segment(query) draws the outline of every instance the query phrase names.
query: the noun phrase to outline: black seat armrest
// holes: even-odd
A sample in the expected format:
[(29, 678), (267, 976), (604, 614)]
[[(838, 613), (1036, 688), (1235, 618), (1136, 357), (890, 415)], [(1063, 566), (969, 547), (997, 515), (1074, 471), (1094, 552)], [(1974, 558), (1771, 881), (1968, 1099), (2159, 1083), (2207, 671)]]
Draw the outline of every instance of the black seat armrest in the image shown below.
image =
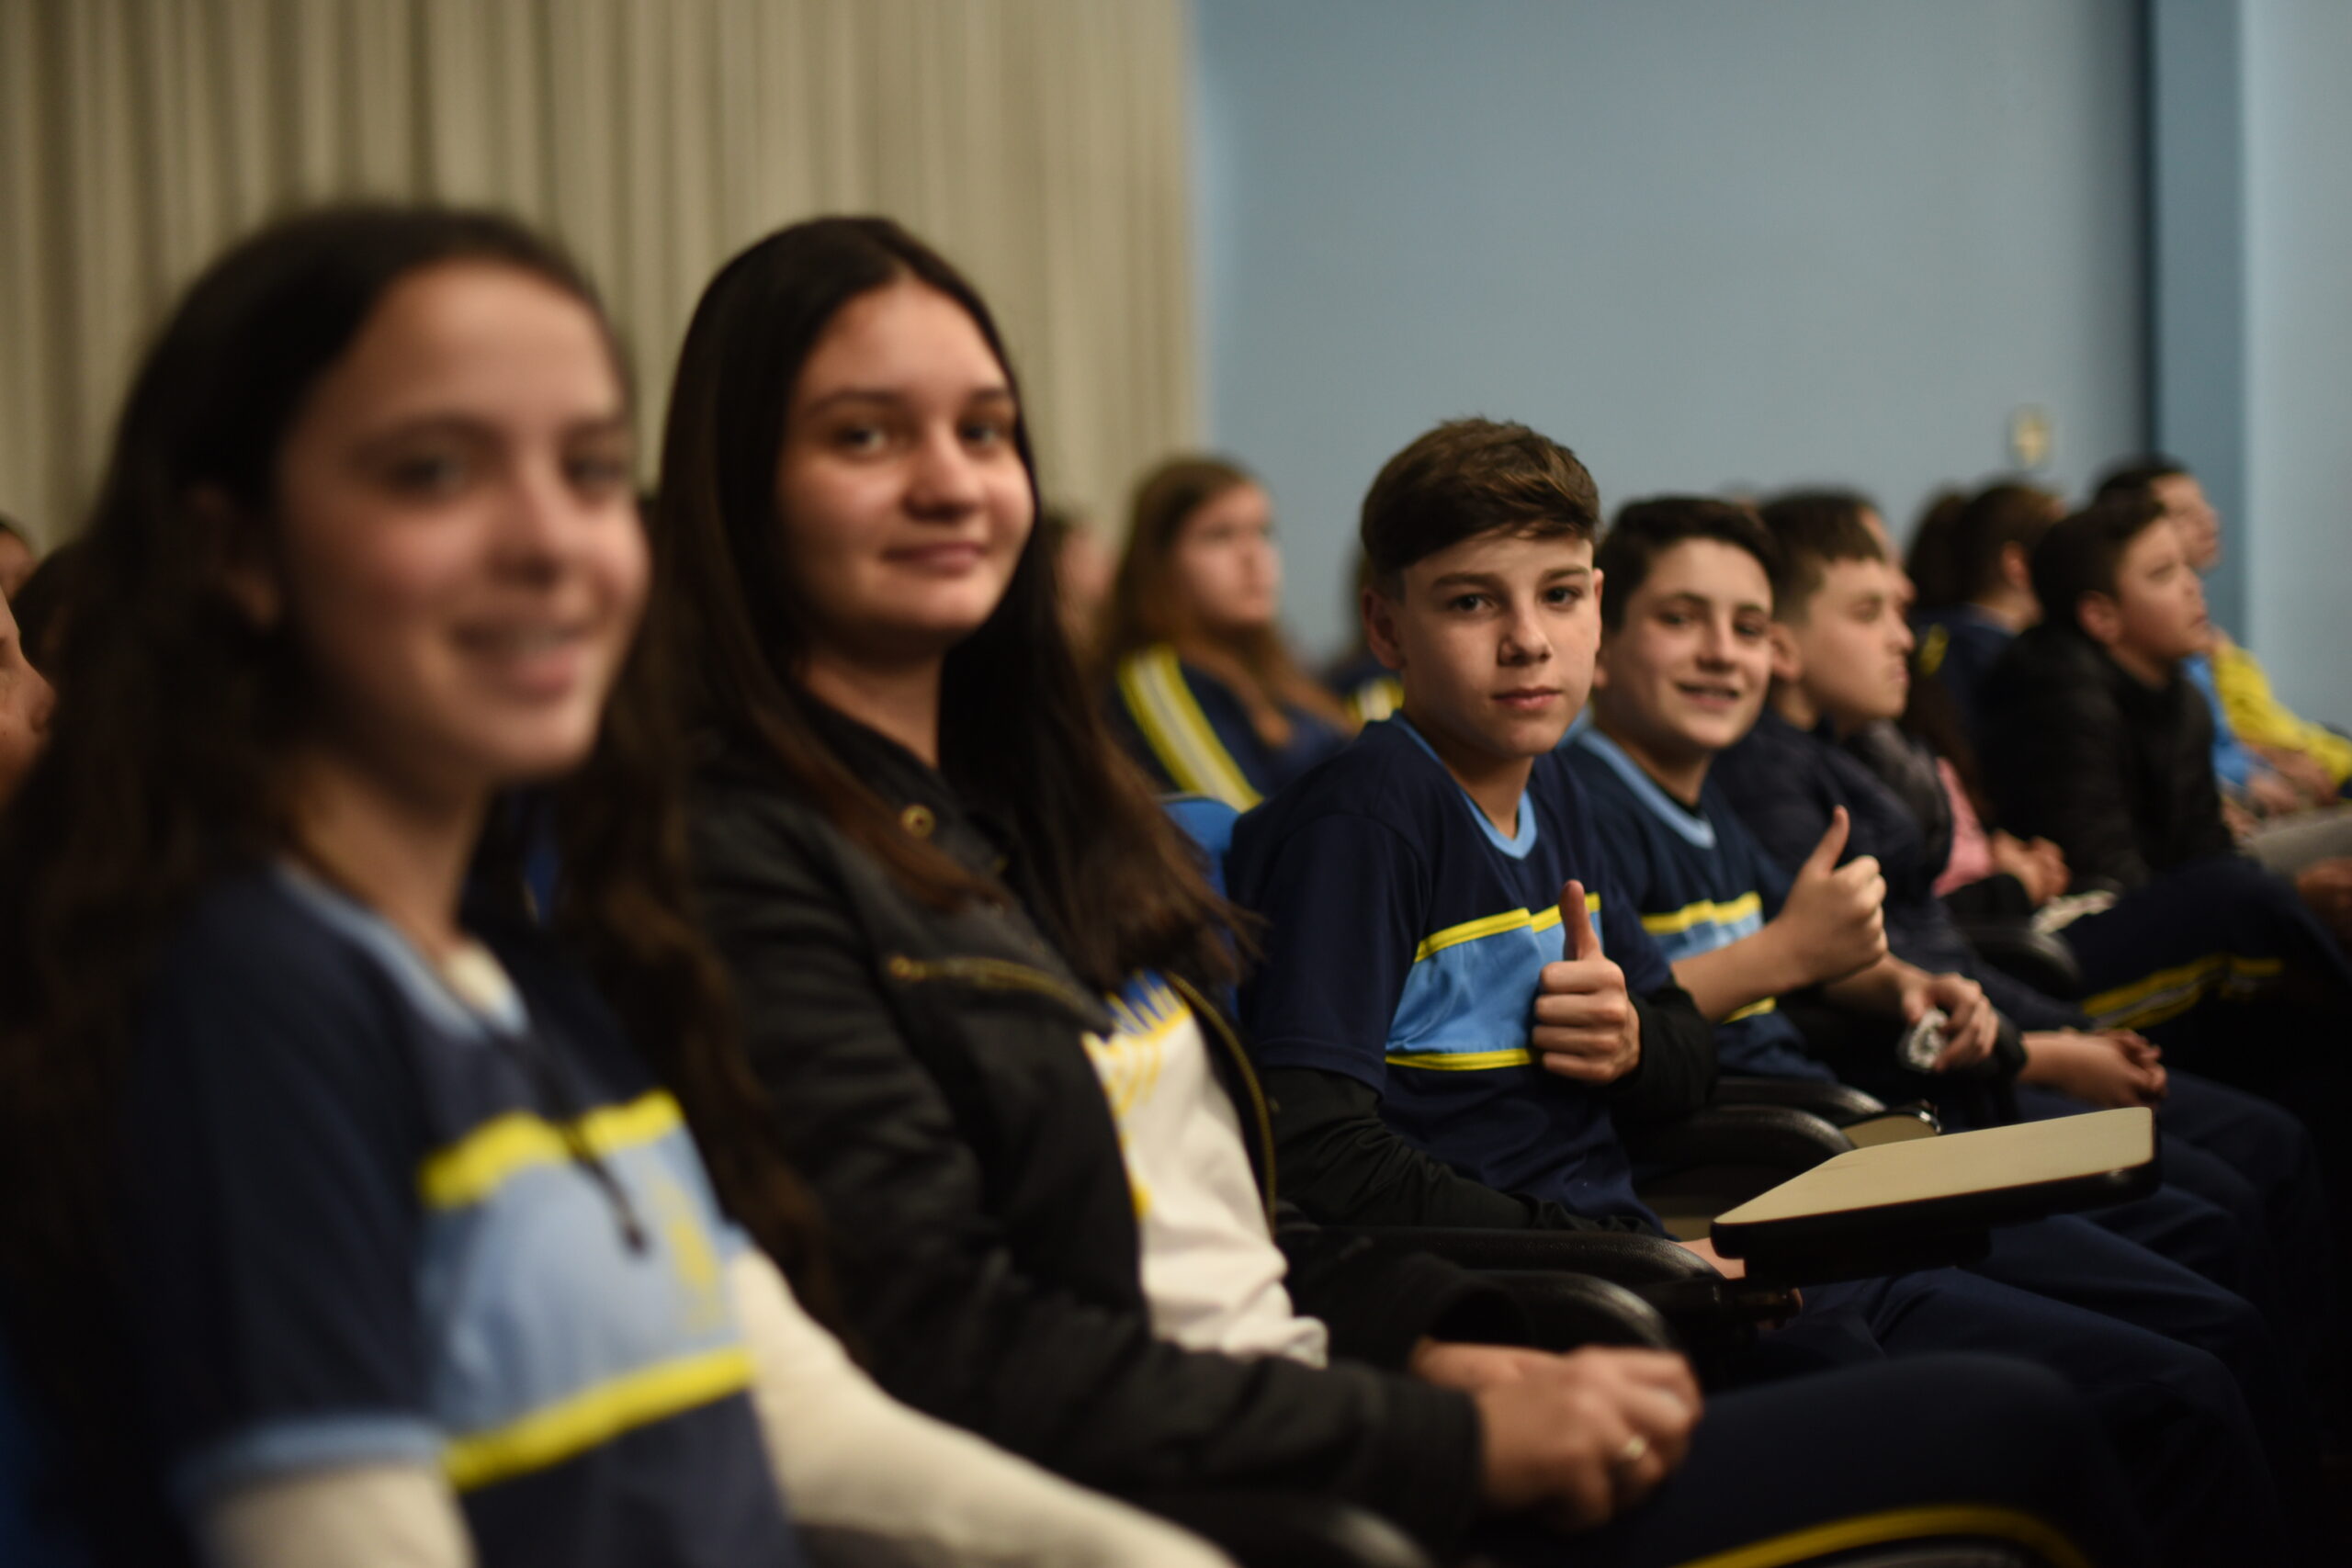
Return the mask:
[(1759, 1104), (1724, 1105), (1717, 1103), (1679, 1120), (1627, 1133), (1624, 1142), (1638, 1163), (1652, 1168), (1744, 1166), (1777, 1168), (1796, 1175), (1856, 1146), (1835, 1124), (1809, 1111), (1782, 1105)]
[[(1521, 1300), (1544, 1348), (1568, 1348), (1578, 1343), (1649, 1344), (1651, 1314), (1663, 1319), (1674, 1344), (1702, 1359), (1752, 1339), (1757, 1325), (1792, 1314), (1796, 1305), (1783, 1285), (1728, 1280), (1709, 1263), (1667, 1237), (1636, 1232), (1395, 1227), (1329, 1227), (1332, 1231), (1430, 1252), (1469, 1269), (1497, 1275)], [(1585, 1276), (1631, 1293), (1645, 1310), (1620, 1319), (1607, 1315), (1618, 1301), (1615, 1294), (1564, 1283), (1554, 1295), (1526, 1281), (1528, 1275)]]
[(1504, 1286), (1522, 1308), (1534, 1328), (1536, 1348), (1562, 1352), (1587, 1345), (1611, 1345), (1679, 1351), (1684, 1344), (1659, 1307), (1626, 1286), (1589, 1274), (1551, 1271), (1492, 1271), (1489, 1276)]
[(1550, 1271), (1589, 1274), (1626, 1285), (1715, 1275), (1712, 1266), (1664, 1236), (1641, 1232), (1435, 1227), (1371, 1227), (1327, 1226), (1333, 1235), (1359, 1235), (1389, 1246), (1429, 1252), (1467, 1269), (1484, 1271)]
[(1437, 1568), (1433, 1559), (1419, 1543), (1385, 1518), (1363, 1508), (1305, 1493), (1223, 1488), (1146, 1493), (1126, 1499), (1213, 1543), (1245, 1568)]
[(1959, 922), (1958, 931), (1978, 955), (1994, 967), (2047, 995), (2068, 1000), (2079, 999), (2086, 985), (2081, 967), (2072, 949), (2057, 935), (2039, 931), (2023, 921)]
[(1846, 1084), (1831, 1081), (1736, 1076), (1719, 1077), (1712, 1103), (1718, 1105), (1761, 1105), (1782, 1106), (1808, 1111), (1839, 1126), (1883, 1113), (1889, 1108), (1873, 1096)]

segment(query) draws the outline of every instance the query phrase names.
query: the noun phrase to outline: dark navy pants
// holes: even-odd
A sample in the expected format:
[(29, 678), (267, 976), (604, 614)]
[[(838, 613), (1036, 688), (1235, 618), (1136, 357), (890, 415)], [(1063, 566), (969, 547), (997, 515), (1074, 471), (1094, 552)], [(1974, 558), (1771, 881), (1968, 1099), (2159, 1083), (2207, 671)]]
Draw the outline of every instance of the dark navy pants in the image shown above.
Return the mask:
[(2168, 1563), (2293, 1560), (2274, 1465), (2311, 1465), (2308, 1433), (2258, 1314), (2241, 1300), (2098, 1227), (2069, 1217), (1997, 1231), (1989, 1258), (1965, 1270), (1941, 1269), (1805, 1289), (1806, 1309), (1792, 1325), (1767, 1338), (1778, 1357), (1802, 1348), (1831, 1358), (1860, 1342), (1892, 1357), (1968, 1350), (2006, 1353), (2057, 1371), (2086, 1400), (2113, 1445)]
[[(2201, 1037), (2215, 1008), (2291, 976), (2343, 1021), (2352, 1021), (2352, 962), (2302, 902), (2291, 883), (2247, 857), (2223, 856), (2187, 863), (2156, 877), (2104, 912), (2076, 919), (2061, 932), (2083, 969), (2086, 1009), (2101, 1026), (2139, 1028), (2168, 1044)], [(2174, 1026), (2184, 1018), (2195, 1021), (2189, 1029)]]
[[(2085, 1213), (2085, 1217), (2242, 1295), (2264, 1313), (2291, 1364), (2310, 1379), (2332, 1417), (2341, 1404), (2341, 1351), (2335, 1341), (2334, 1252), (2327, 1198), (2312, 1139), (2297, 1117), (2257, 1096), (2184, 1072), (2172, 1072), (2168, 1097), (2157, 1110), (2165, 1189), (2154, 1198)], [(2015, 1096), (2021, 1117), (2041, 1120), (2082, 1112), (2085, 1103), (2048, 1090), (2021, 1086)]]
[(1512, 1564), (1574, 1564), (1577, 1568), (1662, 1568), (1753, 1546), (1775, 1562), (1815, 1554), (1838, 1542), (1860, 1546), (1939, 1535), (1980, 1535), (2039, 1545), (2052, 1529), (2091, 1562), (2109, 1568), (2196, 1559), (2156, 1553), (2098, 1426), (2057, 1376), (2010, 1359), (1940, 1355), (1852, 1368), (1710, 1397), (1686, 1463), (1647, 1502), (1601, 1529), (1566, 1539), (1526, 1524), (1488, 1528), (1472, 1543), (1480, 1553)]

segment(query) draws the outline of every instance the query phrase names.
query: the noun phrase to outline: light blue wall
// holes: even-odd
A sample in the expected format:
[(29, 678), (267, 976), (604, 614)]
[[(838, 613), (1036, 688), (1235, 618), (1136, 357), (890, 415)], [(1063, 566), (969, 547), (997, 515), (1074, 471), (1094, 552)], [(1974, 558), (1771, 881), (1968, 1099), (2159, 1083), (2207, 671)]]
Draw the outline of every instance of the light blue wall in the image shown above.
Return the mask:
[(2211, 613), (2227, 627), (2245, 621), (2248, 315), (2245, 8), (2240, 0), (2150, 0), (2148, 17), (2152, 446), (2192, 468), (2222, 519), (2223, 555), (2205, 583)]
[(1902, 529), (1932, 486), (2003, 468), (2010, 410), (2039, 403), (2056, 420), (2052, 478), (2070, 486), (2144, 438), (2138, 5), (2126, 0), (1195, 0), (1200, 264), (1211, 429), (1217, 443), (1264, 472), (1280, 505), (1291, 566), (1290, 617), (1304, 644), (1319, 652), (1343, 638), (1343, 574), (1362, 491), (1385, 457), (1435, 419), (1474, 412), (1525, 419), (1578, 449), (1611, 502), (1658, 490), (1846, 479), (1878, 492)]
[(2244, 570), (2250, 586), (2248, 615), (2236, 631), (2263, 659), (2281, 696), (2307, 716), (2352, 725), (2352, 183), (2344, 164), (2352, 148), (2352, 104), (2342, 85), (2352, 58), (2352, 6), (2340, 0), (2250, 0), (2245, 8), (2247, 337), (2248, 451)]

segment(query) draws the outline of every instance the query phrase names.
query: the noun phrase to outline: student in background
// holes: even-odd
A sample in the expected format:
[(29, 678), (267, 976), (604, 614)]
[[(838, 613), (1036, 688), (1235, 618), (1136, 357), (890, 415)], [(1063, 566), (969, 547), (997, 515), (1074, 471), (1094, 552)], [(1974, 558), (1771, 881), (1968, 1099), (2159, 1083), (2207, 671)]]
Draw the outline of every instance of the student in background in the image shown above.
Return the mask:
[[(2218, 626), (2210, 626), (2209, 647), (2183, 660), (2182, 671), (2208, 700), (2215, 723), (2217, 766), (2226, 788), (2265, 815), (2287, 814), (2335, 800), (2352, 776), (2352, 739), (2301, 718), (2278, 702), (2258, 660)], [(2178, 529), (2189, 565), (2199, 576), (2210, 572), (2221, 558), (2222, 537), (2218, 515), (2193, 474), (2176, 459), (2157, 456), (2138, 459), (2111, 470), (2097, 487), (2098, 500), (2144, 496), (2154, 501)], [(2221, 765), (2223, 748), (2236, 747), (2242, 758), (2233, 767)]]
[(1277, 626), (1283, 568), (1272, 537), (1272, 501), (1250, 474), (1223, 458), (1172, 458), (1147, 475), (1137, 487), (1128, 538), (1114, 585), (1102, 654), (1113, 680), (1111, 715), (1114, 734), (1162, 787), (1209, 796), (1243, 810), (1342, 745), (1351, 728), (1345, 709), (1323, 686), (1299, 669)]
[[(1596, 818), (1557, 745), (1586, 695), (1607, 585), (1592, 572), (1593, 481), (1571, 453), (1523, 426), (1470, 419), (1437, 426), (1393, 457), (1366, 493), (1362, 536), (1376, 575), (1363, 609), (1374, 645), (1404, 682), (1405, 707), (1238, 824), (1227, 873), (1236, 901), (1261, 917), (1264, 958), (1242, 987), (1242, 1010), (1266, 1073), (1289, 1190), (1321, 1219), (1360, 1224), (1661, 1230), (1636, 1193), (1620, 1124), (1689, 1110), (1711, 1076), (1712, 1035), (1624, 897)], [(2075, 1373), (2120, 1440), (2139, 1443), (2146, 1413), (2124, 1414), (2151, 1387), (2171, 1389), (2187, 1430), (2241, 1411), (2234, 1387), (2206, 1408), (2212, 1357), (2122, 1319), (2133, 1312), (2169, 1317), (2167, 1329), (2226, 1350), (2271, 1407), (2262, 1325), (2247, 1304), (2120, 1239), (2073, 1221), (2000, 1232), (1986, 1267), (2053, 1276), (2060, 1262), (2115, 1315), (1975, 1272), (1942, 1269), (1806, 1290), (1806, 1307), (1758, 1355), (1907, 1355), (1994, 1346)], [(1994, 1020), (1976, 986), (1947, 976), (1924, 976), (1902, 1004), (1915, 1014), (1934, 1000), (1952, 1015), (1948, 1064), (1966, 1067), (1990, 1050)], [(2236, 1504), (2148, 1494), (2143, 1503), (2216, 1541)], [(2259, 1462), (2228, 1456), (2239, 1435), (2205, 1458), (2269, 1489)], [(2180, 1457), (2141, 1452), (2134, 1469), (2177, 1471)]]
[(1393, 671), (1383, 664), (1362, 630), (1360, 605), (1370, 583), (1370, 562), (1359, 550), (1355, 569), (1351, 575), (1348, 608), (1349, 623), (1358, 628), (1349, 652), (1327, 671), (1327, 684), (1344, 705), (1355, 728), (1391, 716), (1402, 705), (1402, 688)]
[[(891, 1405), (854, 1368), (734, 1222), (745, 1222), (821, 1298), (822, 1264), (806, 1196), (786, 1170), (707, 1172), (680, 1114), (723, 1089), (728, 1003), (684, 908), (675, 750), (630, 653), (648, 584), (625, 382), (609, 328), (576, 272), (540, 240), (496, 216), (355, 208), (290, 219), (234, 248), (191, 288), (133, 383), (76, 585), (107, 612), (71, 619), (59, 660), (75, 694), (0, 829), (6, 949), (0, 966), (0, 1301), (73, 1444), (85, 1523), (107, 1562), (204, 1561), (225, 1567), (802, 1563), (798, 1523), (844, 1524), (929, 1547), (944, 1561), (1210, 1563), (1204, 1548)], [(524, 917), (511, 880), (518, 789), (548, 789), (566, 877), (552, 931)]]
[[(1612, 848), (1621, 882), (1702, 1010), (1714, 1020), (1728, 1070), (1780, 1077), (1828, 1076), (1812, 1053), (1826, 1046), (1838, 1075), (1894, 1100), (1932, 1095), (1959, 1121), (1984, 1120), (1983, 1096), (1896, 1066), (1892, 1025), (1836, 1027), (1887, 1013), (1911, 967), (1886, 954), (1886, 894), (1895, 885), (1916, 893), (1921, 875), (1894, 836), (1872, 830), (1885, 806), (1863, 788), (1828, 808), (1823, 837), (1793, 865), (1769, 856), (1733, 811), (1713, 764), (1756, 722), (1772, 681), (1774, 578), (1781, 558), (1772, 536), (1749, 511), (1710, 499), (1666, 497), (1624, 507), (1596, 558), (1611, 586), (1593, 704), (1595, 721), (1569, 750)], [(2156, 1048), (2136, 1036), (2067, 1029), (2024, 1033), (2017, 1109), (2035, 1119), (2073, 1114), (2094, 1106), (2154, 1104), (2168, 1134), (2165, 1192), (2088, 1217), (2261, 1303), (2305, 1360), (2329, 1314), (2325, 1268), (2299, 1269), (2293, 1287), (2278, 1280), (2277, 1256), (2292, 1248), (2296, 1265), (2311, 1260), (2320, 1195), (2308, 1136), (2290, 1114), (2257, 1099), (2163, 1067)], [(1889, 859), (1844, 854), (1857, 822)]]
[(1946, 606), (1922, 610), (1914, 616), (1917, 673), (1938, 681), (1951, 698), (1971, 735), (1976, 734), (1976, 693), (1985, 673), (2013, 636), (2039, 618), (2040, 609), (2032, 592), (2029, 564), (2032, 544), (2064, 513), (2058, 496), (2030, 484), (2009, 481), (1988, 486), (1969, 499), (1951, 519), (1943, 547), (1958, 601)]
[[(2167, 874), (2202, 863), (2233, 878), (2232, 897), (2208, 904), (2208, 931), (2229, 933), (2229, 951), (2257, 963), (2299, 964), (2314, 979), (2352, 987), (2343, 952), (2319, 936), (2278, 893), (2287, 886), (2237, 859), (2210, 762), (2212, 716), (2183, 669), (2211, 635), (2202, 593), (2177, 528), (2150, 498), (2101, 502), (2051, 532), (2036, 553), (2033, 572), (2047, 618), (2005, 654), (1985, 685), (1986, 742), (1984, 756), (1989, 787), (2006, 819), (2059, 841), (2078, 877), (2128, 892)], [(2304, 902), (2342, 938), (2352, 935), (2352, 903), (2340, 863), (2321, 863), (2297, 874)]]
[(1882, 541), (1890, 562), (1899, 562), (1905, 581), (1911, 586), (1905, 615), (1943, 611), (1961, 603), (1965, 597), (1951, 562), (1950, 540), (1953, 525), (1970, 499), (1967, 491), (1951, 487), (1935, 494), (1923, 507), (1906, 550), (1897, 550), (1890, 535)]
[(1117, 563), (1085, 514), (1069, 507), (1049, 507), (1041, 513), (1038, 525), (1046, 534), (1053, 556), (1057, 593), (1065, 632), (1082, 662), (1091, 662), (1093, 641), (1102, 630)]

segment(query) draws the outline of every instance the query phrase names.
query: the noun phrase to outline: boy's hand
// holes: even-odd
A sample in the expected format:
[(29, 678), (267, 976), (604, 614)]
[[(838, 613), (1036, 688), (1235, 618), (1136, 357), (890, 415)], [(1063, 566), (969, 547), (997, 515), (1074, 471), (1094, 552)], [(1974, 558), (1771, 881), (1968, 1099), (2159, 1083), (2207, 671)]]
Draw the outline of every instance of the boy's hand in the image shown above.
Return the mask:
[(1573, 880), (1562, 890), (1561, 915), (1569, 957), (1542, 969), (1530, 1042), (1546, 1069), (1582, 1083), (1607, 1085), (1634, 1069), (1640, 1059), (1639, 1024), (1620, 966), (1605, 956), (1589, 919), (1583, 886)]
[(2105, 1108), (2154, 1106), (2163, 1100), (2168, 1083), (2158, 1048), (2135, 1032), (2123, 1031), (2091, 1033), (2070, 1031), (2031, 1032), (2023, 1036), (2029, 1061), (2021, 1077)]
[(1916, 1022), (1930, 1007), (1942, 1009), (1948, 1019), (1943, 1030), (1944, 1045), (1930, 1070), (1938, 1074), (1975, 1065), (1991, 1054), (1998, 1033), (1999, 1015), (1976, 982), (1956, 974), (1931, 975), (1914, 970), (1903, 979), (1900, 994), (1900, 1011), (1905, 1023)]
[(2049, 840), (2038, 838), (2028, 843), (2004, 831), (1996, 831), (1991, 836), (1990, 848), (1996, 870), (2012, 875), (2023, 887), (2031, 905), (2037, 908), (2065, 891), (2071, 877), (2062, 850)]
[(1874, 964), (1888, 952), (1883, 927), (1884, 881), (1874, 857), (1860, 856), (1841, 868), (1837, 863), (1848, 840), (1850, 820), (1844, 807), (1837, 807), (1821, 840), (1796, 873), (1781, 909), (1771, 924), (1780, 929), (1801, 977), (1789, 989), (1834, 980)]

